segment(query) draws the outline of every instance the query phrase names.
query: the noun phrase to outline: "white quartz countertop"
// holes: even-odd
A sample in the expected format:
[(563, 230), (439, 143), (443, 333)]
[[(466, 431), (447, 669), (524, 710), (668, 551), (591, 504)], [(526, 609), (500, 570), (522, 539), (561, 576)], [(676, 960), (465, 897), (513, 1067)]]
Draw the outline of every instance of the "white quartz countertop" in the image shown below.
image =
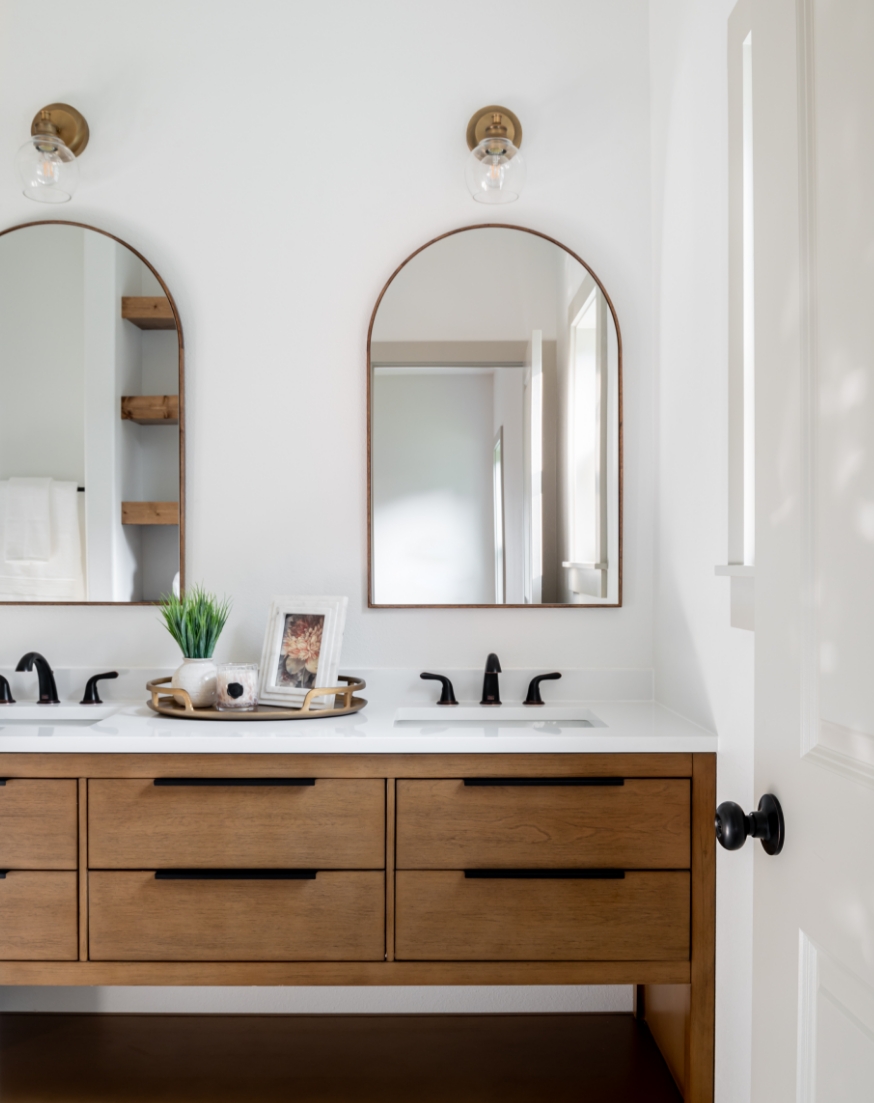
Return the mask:
[(181, 721), (154, 714), (143, 702), (113, 702), (113, 711), (99, 718), (67, 719), (69, 709), (54, 718), (48, 705), (32, 720), (34, 709), (0, 713), (0, 753), (189, 753), (292, 754), (579, 753), (716, 752), (717, 736), (652, 701), (561, 701), (541, 709), (524, 709), (518, 704), (486, 709), (464, 700), (460, 709), (441, 709), (419, 696), (405, 699), (393, 693), (364, 690), (369, 705), (356, 714), (310, 720), (282, 721), (225, 720), (221, 721)]

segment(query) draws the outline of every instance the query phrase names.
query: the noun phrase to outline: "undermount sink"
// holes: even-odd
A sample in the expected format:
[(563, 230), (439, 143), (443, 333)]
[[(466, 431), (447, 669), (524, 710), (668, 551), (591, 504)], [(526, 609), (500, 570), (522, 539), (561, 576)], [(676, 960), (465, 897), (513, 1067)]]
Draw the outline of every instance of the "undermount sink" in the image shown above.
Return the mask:
[(7, 726), (21, 724), (51, 726), (57, 725), (70, 726), (89, 726), (115, 713), (120, 707), (118, 703), (105, 703), (90, 705), (68, 702), (57, 705), (41, 705), (33, 703), (17, 702), (0, 706), (0, 729)]
[(407, 724), (436, 723), (443, 725), (479, 725), (485, 723), (499, 725), (511, 723), (515, 726), (521, 724), (534, 726), (545, 722), (556, 723), (565, 726), (603, 728), (607, 726), (586, 707), (569, 703), (561, 705), (547, 705), (531, 706), (517, 705), (483, 706), (476, 704), (460, 704), (456, 706), (441, 706), (436, 704), (403, 707), (396, 709), (394, 722), (395, 726)]

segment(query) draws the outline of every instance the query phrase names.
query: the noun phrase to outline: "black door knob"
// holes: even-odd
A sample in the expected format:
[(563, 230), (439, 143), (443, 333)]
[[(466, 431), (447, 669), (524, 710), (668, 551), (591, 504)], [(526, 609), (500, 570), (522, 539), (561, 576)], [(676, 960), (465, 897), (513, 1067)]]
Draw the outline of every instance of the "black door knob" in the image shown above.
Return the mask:
[(776, 855), (781, 852), (785, 839), (785, 824), (781, 805), (774, 794), (765, 794), (759, 802), (758, 810), (747, 815), (739, 805), (730, 801), (721, 803), (716, 811), (715, 826), (717, 840), (726, 850), (736, 850), (741, 848), (749, 836), (760, 840), (765, 851), (770, 855)]

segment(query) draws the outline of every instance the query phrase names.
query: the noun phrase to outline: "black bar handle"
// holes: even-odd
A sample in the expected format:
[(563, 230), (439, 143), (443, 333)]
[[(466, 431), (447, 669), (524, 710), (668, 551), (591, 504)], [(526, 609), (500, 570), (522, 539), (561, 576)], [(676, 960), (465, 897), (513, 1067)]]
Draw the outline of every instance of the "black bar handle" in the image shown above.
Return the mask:
[(86, 705), (103, 703), (99, 695), (97, 683), (101, 680), (106, 680), (117, 679), (119, 675), (117, 671), (113, 671), (95, 675), (88, 679), (81, 704)]
[(278, 786), (313, 786), (317, 783), (315, 778), (171, 778), (154, 778), (153, 785), (158, 786), (189, 787), (255, 787)]
[(14, 704), (15, 700), (12, 695), (11, 688), (8, 681), (4, 676), (0, 675), (0, 704)]
[(442, 686), (441, 696), (437, 702), (438, 705), (457, 705), (458, 702), (455, 696), (451, 680), (447, 677), (442, 675), (426, 672), (422, 672), (419, 677), (424, 680), (432, 680), (439, 681)]
[(618, 869), (469, 869), (464, 871), (466, 879), (561, 880), (612, 880), (625, 878), (625, 871)]
[(316, 880), (318, 870), (284, 869), (164, 869), (155, 872), (155, 880), (194, 881), (219, 881)]
[(8, 871), (6, 870), (0, 870), (0, 879), (5, 879)]
[(478, 787), (494, 786), (523, 787), (550, 786), (591, 786), (595, 787), (608, 786), (624, 786), (625, 778), (611, 777), (527, 778), (517, 777), (507, 778), (485, 777), (463, 778), (464, 785)]
[(523, 704), (527, 706), (538, 705), (544, 705), (542, 698), (540, 688), (540, 682), (547, 680), (556, 680), (561, 679), (562, 675), (558, 672), (554, 672), (536, 676), (530, 681), (526, 699)]

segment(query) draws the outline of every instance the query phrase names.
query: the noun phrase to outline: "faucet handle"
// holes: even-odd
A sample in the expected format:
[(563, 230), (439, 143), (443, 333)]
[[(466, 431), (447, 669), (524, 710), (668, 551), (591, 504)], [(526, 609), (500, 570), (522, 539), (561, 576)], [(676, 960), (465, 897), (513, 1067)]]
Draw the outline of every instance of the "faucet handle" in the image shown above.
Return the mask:
[(457, 705), (458, 703), (455, 696), (452, 683), (448, 677), (442, 675), (425, 672), (421, 672), (420, 677), (424, 680), (433, 680), (441, 682), (442, 686), (441, 696), (437, 702), (438, 705)]
[(0, 675), (0, 704), (11, 704), (16, 702), (12, 695), (10, 686), (8, 681), (4, 676)]
[(86, 705), (94, 704), (98, 705), (103, 703), (99, 695), (97, 684), (99, 680), (108, 679), (114, 679), (118, 678), (118, 672), (114, 671), (92, 676), (87, 682), (83, 699), (79, 704)]
[(556, 672), (536, 676), (532, 679), (529, 685), (528, 692), (524, 705), (543, 705), (540, 689), (540, 683), (545, 680), (556, 680), (562, 677), (561, 673)]

